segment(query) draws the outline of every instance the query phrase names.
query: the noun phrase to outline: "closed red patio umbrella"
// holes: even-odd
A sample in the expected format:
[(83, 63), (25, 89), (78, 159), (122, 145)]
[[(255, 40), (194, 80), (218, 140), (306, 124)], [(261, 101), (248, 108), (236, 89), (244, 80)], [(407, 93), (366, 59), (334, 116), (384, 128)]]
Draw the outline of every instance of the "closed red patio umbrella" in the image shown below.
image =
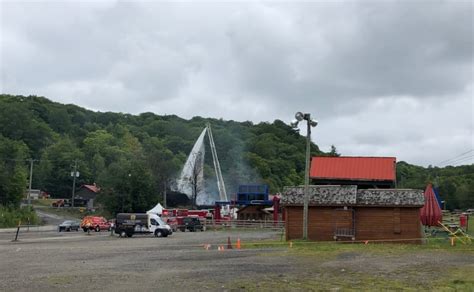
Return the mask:
[(424, 206), (420, 209), (420, 218), (423, 225), (428, 226), (435, 226), (440, 225), (437, 223), (442, 221), (442, 213), (436, 198), (432, 185), (428, 184), (424, 192), (425, 202)]

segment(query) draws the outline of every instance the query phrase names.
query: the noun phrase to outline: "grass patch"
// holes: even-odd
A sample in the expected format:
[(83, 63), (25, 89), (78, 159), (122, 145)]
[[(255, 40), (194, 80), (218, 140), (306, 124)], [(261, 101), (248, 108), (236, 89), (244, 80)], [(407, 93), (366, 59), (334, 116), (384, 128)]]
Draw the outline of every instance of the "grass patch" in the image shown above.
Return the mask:
[(257, 281), (238, 280), (230, 285), (246, 291), (374, 291), (401, 290), (414, 291), (427, 290), (420, 286), (411, 287), (401, 280), (386, 279), (382, 277), (376, 277), (360, 273), (355, 273), (343, 271), (328, 271), (321, 273), (315, 273), (310, 276), (306, 275), (303, 277), (282, 275), (276, 279), (273, 277), (265, 277), (261, 280)]
[[(246, 243), (243, 248), (261, 248), (276, 247), (285, 248), (285, 255), (292, 259), (298, 272), (264, 276), (253, 279), (239, 279), (229, 284), (237, 290), (254, 291), (391, 291), (395, 290), (412, 291), (474, 291), (474, 264), (459, 259), (463, 257), (460, 253), (472, 257), (474, 250), (474, 244), (466, 245), (458, 244), (452, 248), (448, 240), (432, 240), (423, 245), (405, 244), (360, 244), (325, 242), (293, 241), (291, 249), (288, 242), (274, 241), (268, 240), (264, 241)], [(429, 258), (439, 256), (443, 259), (434, 265), (435, 260), (425, 260)], [(353, 265), (353, 258), (367, 267), (360, 268), (357, 263)], [(401, 262), (391, 263), (396, 259), (401, 259)], [(421, 262), (417, 261), (418, 257), (425, 259)], [(266, 254), (266, 256), (275, 256), (275, 254)], [(380, 264), (386, 269), (379, 269)], [(449, 259), (453, 257), (459, 260)]]
[(65, 285), (72, 284), (74, 279), (72, 278), (74, 277), (70, 276), (64, 275), (66, 276), (49, 276), (47, 279), (48, 284), (53, 285)]
[(474, 291), (474, 266), (470, 266), (461, 268), (449, 268), (446, 275), (441, 276), (441, 279), (437, 280), (434, 284), (434, 288), (441, 291)]
[(40, 199), (36, 200), (32, 200), (31, 202), (33, 206), (51, 207), (53, 202), (57, 201), (57, 199)]
[(474, 237), (474, 214), (470, 214), (472, 215), (469, 215), (468, 226), (468, 228), (467, 233)]
[(100, 207), (96, 208), (94, 212), (86, 210), (85, 208), (58, 207), (52, 207), (53, 202), (57, 201), (57, 199), (41, 199), (32, 201), (33, 206), (48, 213), (54, 214), (62, 217), (71, 218), (81, 219), (85, 216), (91, 215), (94, 216), (102, 216), (108, 219), (112, 218), (111, 214), (104, 209)]
[[(382, 276), (376, 276), (365, 273), (351, 272), (343, 270), (335, 270), (319, 271), (310, 275), (306, 274), (301, 276), (289, 275), (280, 275), (277, 277), (263, 277), (257, 281), (239, 280), (232, 282), (230, 286), (247, 291), (473, 291), (474, 287), (474, 280), (472, 280), (472, 270), (462, 271), (457, 269), (440, 276), (440, 280), (428, 281), (414, 281), (415, 275), (406, 279), (393, 279)], [(432, 276), (437, 278), (437, 275)]]
[(291, 249), (297, 252), (303, 253), (307, 252), (312, 253), (351, 252), (349, 251), (360, 252), (368, 251), (374, 253), (393, 254), (409, 252), (424, 251), (437, 251), (439, 250), (451, 252), (455, 252), (459, 251), (466, 252), (474, 252), (474, 242), (471, 244), (464, 244), (457, 242), (455, 246), (451, 246), (448, 238), (433, 238), (428, 240), (426, 244), (410, 244), (388, 243), (368, 243), (370, 244), (356, 243), (328, 242), (319, 242), (298, 240), (289, 242), (278, 240), (267, 240), (255, 242), (250, 242), (242, 243), (242, 246), (246, 248), (255, 248), (282, 247)]

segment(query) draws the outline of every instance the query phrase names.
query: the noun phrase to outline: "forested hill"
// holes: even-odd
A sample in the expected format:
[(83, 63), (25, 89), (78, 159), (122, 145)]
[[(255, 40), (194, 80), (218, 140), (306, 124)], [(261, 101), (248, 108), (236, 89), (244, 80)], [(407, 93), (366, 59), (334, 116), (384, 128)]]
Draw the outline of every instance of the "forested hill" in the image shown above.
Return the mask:
[[(173, 115), (161, 116), (150, 113), (136, 115), (106, 112), (95, 112), (72, 105), (59, 104), (42, 97), (0, 95), (0, 157), (1, 161), (0, 190), (3, 194), (2, 202), (9, 201), (4, 197), (14, 189), (23, 193), (30, 158), (37, 160), (34, 164), (33, 187), (47, 191), (56, 197), (70, 196), (72, 187), (71, 171), (75, 161), (80, 175), (77, 185), (96, 183), (111, 194), (110, 200), (114, 200), (114, 194), (133, 194), (135, 200), (127, 199), (130, 209), (143, 209), (146, 202), (155, 202), (160, 198), (165, 186), (177, 176), (196, 140), (209, 121), (212, 126), (214, 139), (228, 193), (235, 193), (238, 184), (257, 183), (267, 183), (273, 193), (283, 186), (303, 183), (305, 139), (282, 121), (256, 124), (195, 117), (190, 120), (185, 120)], [(206, 165), (204, 171), (208, 190), (213, 191), (216, 187), (211, 155), (206, 146)], [(317, 146), (312, 144), (312, 154), (321, 154)], [(14, 181), (10, 179), (12, 173), (16, 174)]]
[(442, 168), (438, 167), (431, 167), (426, 168), (409, 164), (403, 161), (397, 163), (397, 184), (399, 188), (418, 188), (423, 189), (427, 183), (432, 183), (439, 191), (442, 200), (446, 202), (446, 209), (461, 209), (474, 208), (474, 165), (448, 166)]
[[(282, 121), (277, 120), (272, 123), (259, 123), (227, 121), (197, 117), (187, 121), (174, 115), (160, 116), (150, 113), (136, 115), (107, 112), (95, 112), (73, 105), (66, 105), (53, 102), (43, 97), (0, 95), (0, 203), (17, 205), (25, 187), (30, 163), (27, 159), (34, 159), (33, 188), (46, 190), (56, 197), (66, 197), (71, 194), (72, 184), (71, 172), (75, 163), (80, 174), (77, 185), (97, 183), (102, 189), (110, 210), (117, 210), (119, 197), (127, 210), (143, 210), (150, 207), (148, 202), (155, 202), (160, 199), (165, 186), (170, 184), (180, 171), (194, 143), (208, 122), (212, 124), (213, 134), (228, 193), (235, 193), (238, 184), (255, 183), (267, 183), (273, 193), (279, 191), (282, 186), (303, 183), (305, 139)], [(467, 204), (466, 196), (472, 196), (474, 170), (472, 166), (437, 169), (430, 169), (399, 163), (399, 180), (406, 187), (424, 188), (426, 182), (438, 177), (442, 190), (457, 198), (456, 207)], [(207, 178), (207, 189), (212, 192), (215, 187), (215, 177), (210, 153), (206, 153), (206, 164), (204, 173)], [(311, 150), (313, 155), (337, 155), (334, 147), (332, 153), (322, 153), (314, 143)]]

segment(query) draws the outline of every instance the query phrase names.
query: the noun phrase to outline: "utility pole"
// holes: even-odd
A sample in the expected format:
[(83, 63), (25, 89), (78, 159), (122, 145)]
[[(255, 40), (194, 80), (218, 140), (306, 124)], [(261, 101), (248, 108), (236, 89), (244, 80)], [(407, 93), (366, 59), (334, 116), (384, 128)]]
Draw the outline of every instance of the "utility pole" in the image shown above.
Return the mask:
[(32, 183), (33, 169), (33, 165), (35, 160), (33, 159), (29, 159), (30, 163), (30, 167), (29, 184), (28, 201), (28, 205), (31, 206), (31, 199)]
[(74, 170), (75, 171), (71, 172), (71, 176), (73, 176), (73, 184), (72, 191), (71, 206), (74, 207), (74, 203), (75, 189), (76, 177), (80, 176), (79, 175), (79, 173), (77, 171), (77, 158), (74, 162)]

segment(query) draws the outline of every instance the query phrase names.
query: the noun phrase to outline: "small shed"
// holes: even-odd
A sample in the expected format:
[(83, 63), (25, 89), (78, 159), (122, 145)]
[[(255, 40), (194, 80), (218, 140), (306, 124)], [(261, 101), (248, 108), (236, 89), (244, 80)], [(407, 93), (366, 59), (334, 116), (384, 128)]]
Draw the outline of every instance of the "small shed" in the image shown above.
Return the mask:
[[(309, 189), (308, 230), (308, 239), (318, 241), (345, 240), (358, 240), (402, 241), (418, 243), (421, 236), (420, 209), (424, 204), (423, 190), (403, 189), (360, 189), (355, 185), (311, 185)], [(285, 228), (287, 240), (301, 239), (303, 234), (303, 218), (304, 186), (285, 188), (281, 198), (281, 205), (285, 208), (286, 216)]]
[(42, 191), (38, 189), (31, 189), (31, 193), (27, 188), (25, 195), (25, 198), (28, 199), (28, 198), (32, 200), (36, 200), (40, 198)]
[[(88, 209), (93, 209), (94, 205), (94, 201), (100, 191), (100, 188), (96, 186), (95, 182), (93, 185), (82, 185), (79, 190), (75, 193), (74, 200), (75, 207), (76, 206), (83, 205), (87, 206)], [(82, 204), (78, 204), (78, 202), (83, 202)]]

